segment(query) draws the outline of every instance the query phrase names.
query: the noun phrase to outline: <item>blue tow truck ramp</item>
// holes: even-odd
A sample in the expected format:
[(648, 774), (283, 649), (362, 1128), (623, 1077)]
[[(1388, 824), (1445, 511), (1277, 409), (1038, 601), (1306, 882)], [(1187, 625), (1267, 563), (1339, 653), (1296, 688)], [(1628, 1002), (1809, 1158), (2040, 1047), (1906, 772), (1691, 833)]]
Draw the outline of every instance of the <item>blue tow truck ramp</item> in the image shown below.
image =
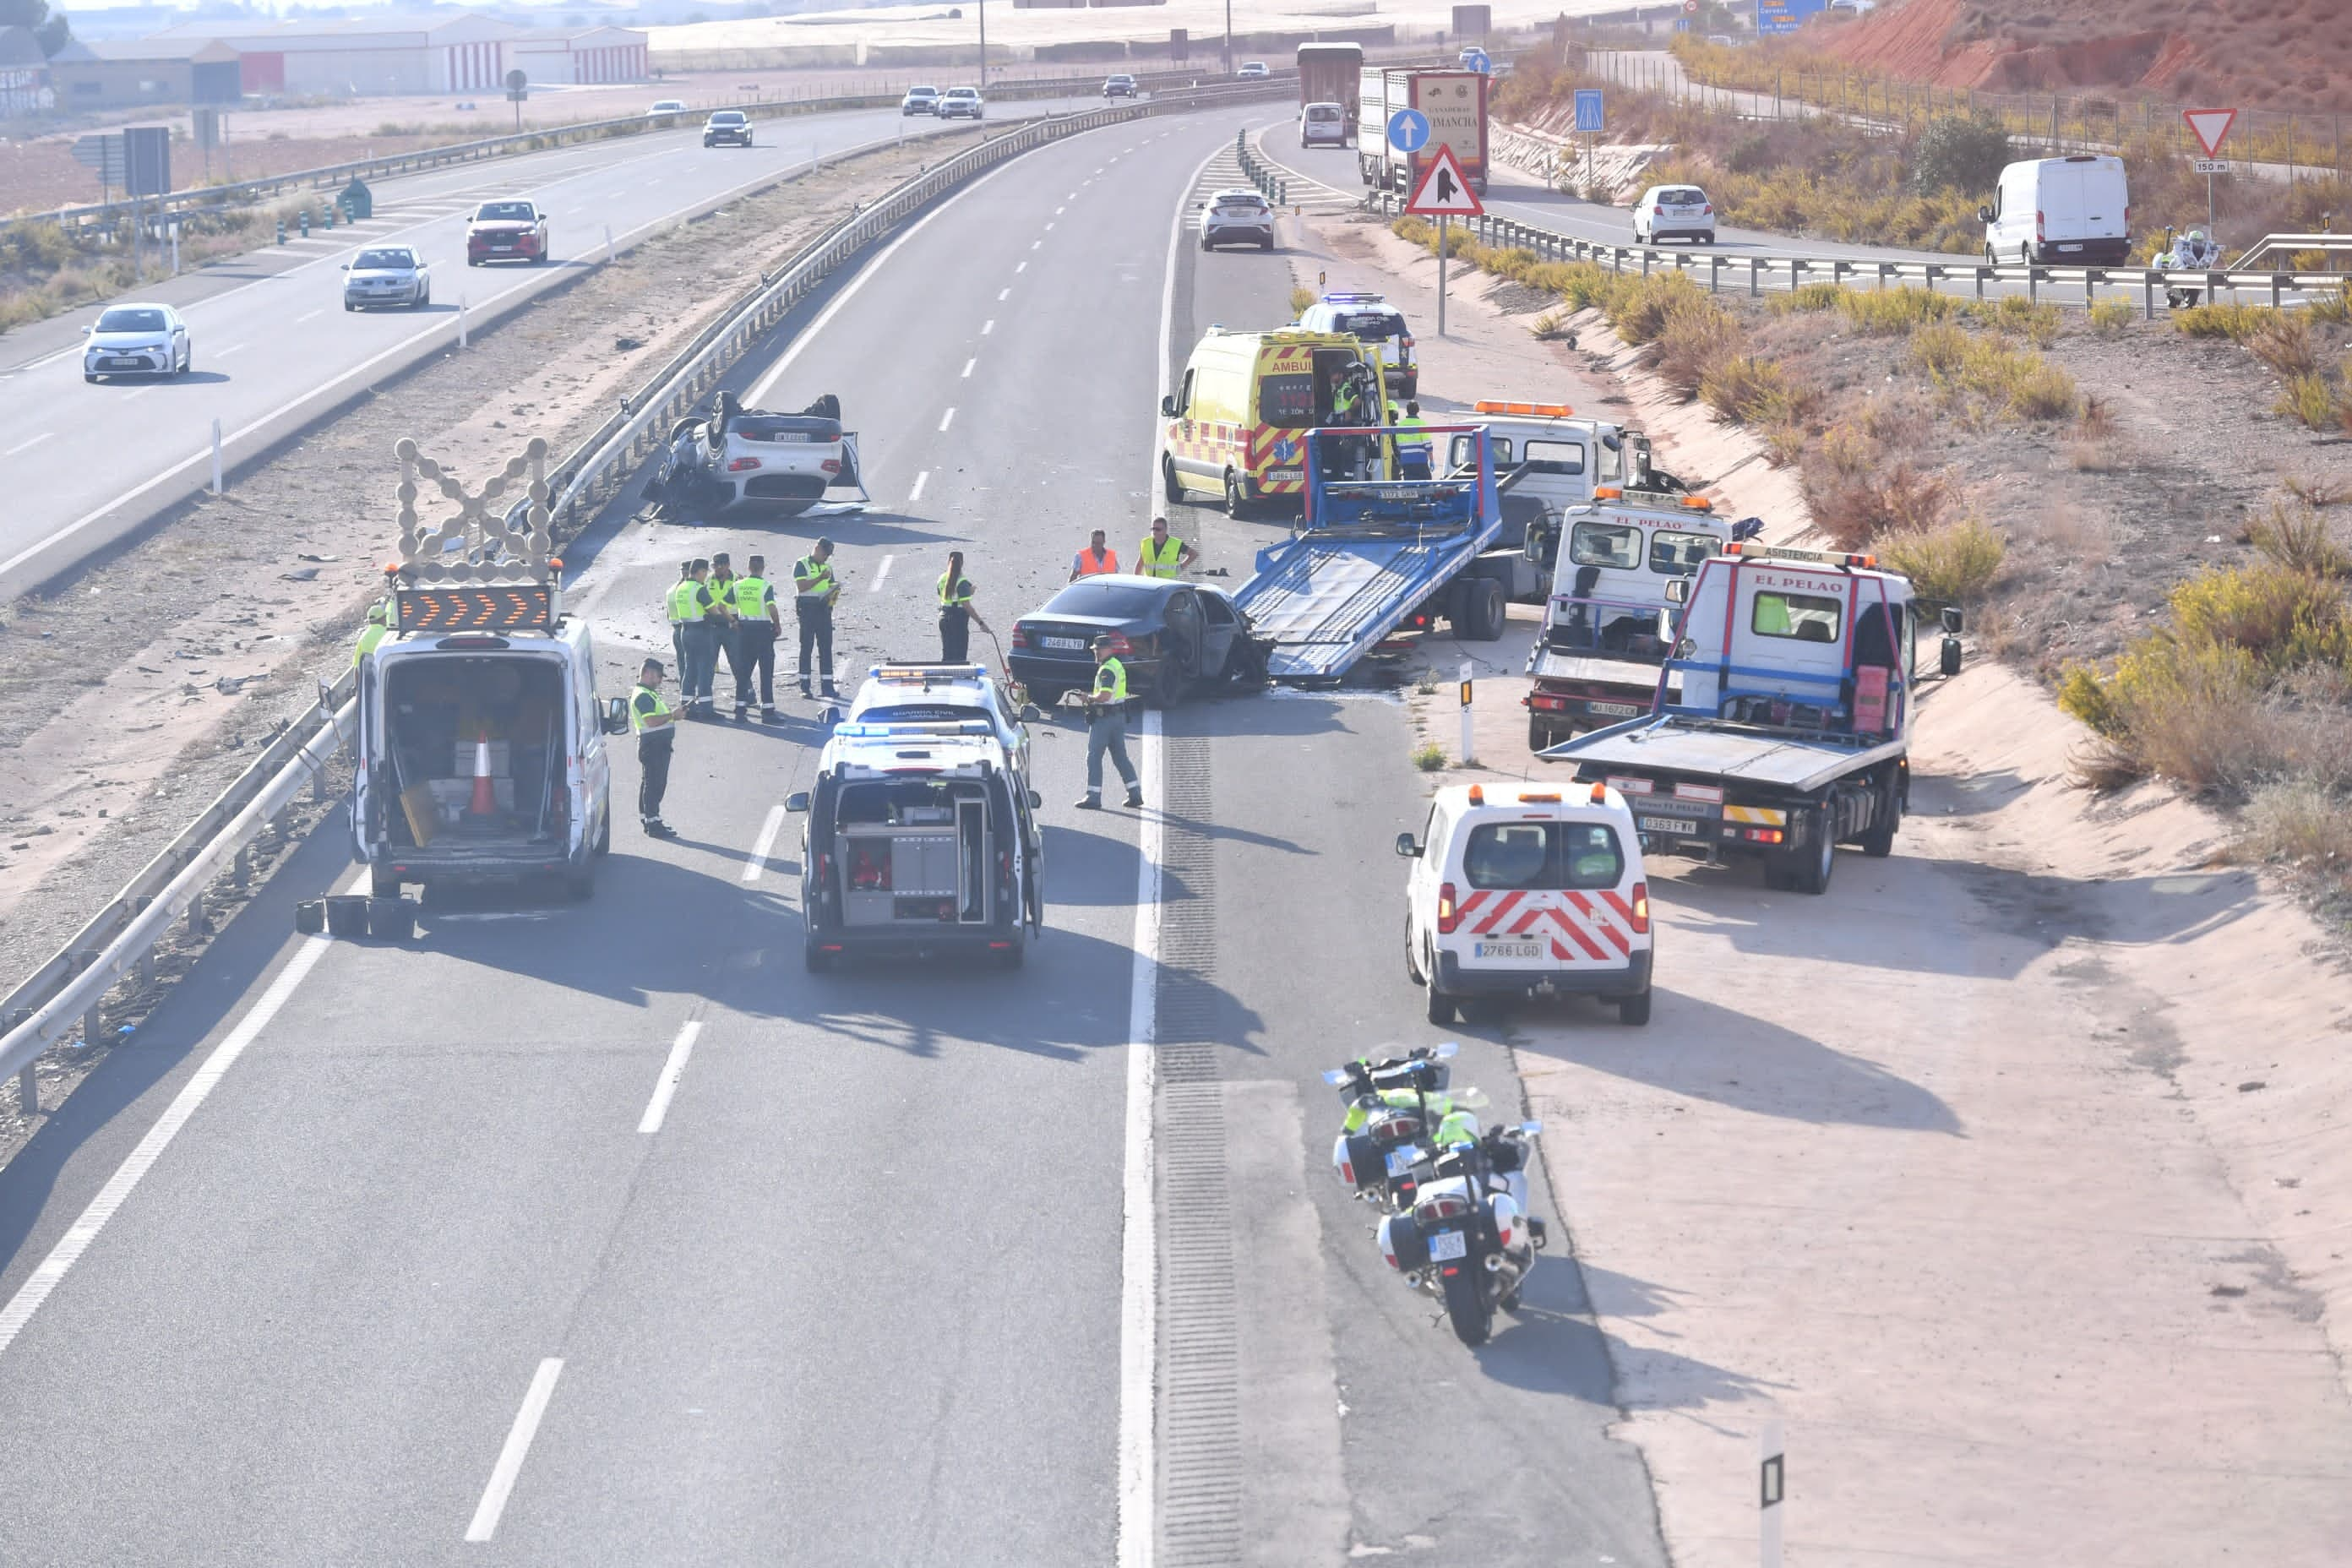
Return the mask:
[[(1267, 672), (1276, 682), (1334, 682), (1476, 559), (1502, 529), (1503, 520), (1484, 426), (1433, 426), (1315, 430), (1307, 433), (1306, 506), (1301, 530), (1290, 541), (1258, 552), (1255, 574), (1234, 597), (1255, 637), (1269, 647)], [(1393, 468), (1394, 443), (1443, 445), (1447, 437), (1474, 435), (1476, 460), (1452, 476), (1433, 479), (1339, 478), (1328, 471), (1349, 463), (1347, 453), (1379, 452), (1378, 467)]]

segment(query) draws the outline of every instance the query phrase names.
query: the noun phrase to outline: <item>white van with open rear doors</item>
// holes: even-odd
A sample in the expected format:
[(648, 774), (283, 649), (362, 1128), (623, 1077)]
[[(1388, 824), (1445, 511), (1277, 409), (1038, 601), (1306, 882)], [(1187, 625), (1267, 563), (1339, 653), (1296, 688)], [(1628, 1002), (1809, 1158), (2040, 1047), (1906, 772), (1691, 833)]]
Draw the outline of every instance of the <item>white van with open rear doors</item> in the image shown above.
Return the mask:
[(2116, 155), (2084, 153), (2010, 163), (2001, 173), (1993, 203), (1978, 209), (1985, 226), (1985, 254), (1988, 263), (2113, 265), (2127, 259), (2129, 249), (2129, 196), (2124, 163)]
[(1601, 784), (1532, 788), (1506, 784), (1452, 786), (1436, 792), (1422, 835), (1400, 834), (1396, 852), (1415, 861), (1408, 880), (1406, 963), (1408, 977), (1427, 988), (1427, 1018), (1435, 1025), (1451, 1024), (1460, 1005), (1476, 999), (1591, 994), (1614, 1002), (1624, 1024), (1644, 1025), (1649, 1017), (1654, 938), (1639, 831), (1623, 798)]

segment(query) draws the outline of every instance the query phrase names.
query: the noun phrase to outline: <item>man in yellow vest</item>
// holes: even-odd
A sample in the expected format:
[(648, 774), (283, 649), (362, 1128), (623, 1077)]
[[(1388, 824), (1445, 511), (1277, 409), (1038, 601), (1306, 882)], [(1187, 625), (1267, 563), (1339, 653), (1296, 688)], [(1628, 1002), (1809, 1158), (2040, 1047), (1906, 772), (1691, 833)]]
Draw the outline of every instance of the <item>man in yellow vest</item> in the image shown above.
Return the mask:
[(660, 817), (675, 742), (674, 715), (658, 691), (665, 672), (659, 660), (646, 659), (629, 705), (632, 728), (637, 738), (641, 776), (639, 801), (642, 828), (649, 835), (659, 837), (675, 837), (675, 831)]
[(1141, 542), (1139, 570), (1142, 575), (1165, 579), (1177, 579), (1183, 570), (1192, 565), (1199, 558), (1197, 549), (1170, 535), (1167, 521), (1164, 517), (1154, 517), (1150, 532)]
[(694, 561), (689, 559), (681, 562), (679, 578), (666, 599), (672, 636), (675, 666), (683, 674), (686, 665), (683, 626), (688, 617), (681, 615), (678, 605), (680, 586), (690, 586), (693, 582)]
[(1097, 666), (1095, 683), (1083, 700), (1089, 718), (1086, 794), (1076, 804), (1081, 810), (1101, 809), (1102, 762), (1107, 750), (1127, 788), (1126, 805), (1136, 808), (1143, 805), (1139, 777), (1126, 749), (1126, 705), (1129, 696), (1123, 661), (1113, 656), (1114, 640), (1107, 634), (1094, 638), (1092, 651)]
[(362, 633), (357, 643), (353, 657), (353, 667), (357, 668), (389, 632), (389, 611), (386, 603), (380, 601), (368, 610)]
[(1119, 567), (1116, 552), (1108, 549), (1106, 530), (1095, 529), (1091, 533), (1089, 545), (1074, 556), (1069, 581), (1074, 582), (1084, 576), (1118, 574)]
[(716, 603), (707, 584), (709, 561), (698, 558), (691, 563), (688, 578), (672, 586), (667, 599), (672, 619), (678, 625), (683, 660), (681, 667), (681, 708), (689, 717), (697, 711), (698, 703), (707, 700), (724, 616), (714, 616)]
[[(1399, 478), (1406, 479), (1427, 479), (1433, 477), (1433, 448), (1428, 437), (1411, 437), (1401, 436), (1394, 439)], [(1404, 429), (1417, 432), (1425, 428), (1426, 421), (1423, 418), (1417, 400), (1408, 400), (1403, 416), (1400, 417), (1391, 412), (1391, 423)]]
[(772, 685), (776, 641), (782, 628), (774, 588), (764, 579), (764, 556), (753, 553), (747, 561), (747, 574), (734, 579), (730, 588), (735, 622), (735, 720), (740, 723), (746, 717), (756, 669), (763, 722), (773, 723), (781, 718), (773, 705)]
[(831, 540), (820, 537), (808, 553), (794, 563), (795, 609), (799, 637), (798, 687), (803, 697), (811, 696), (812, 652), (816, 653), (821, 671), (824, 697), (838, 697), (834, 677), (832, 639), (834, 606), (841, 587), (830, 561), (834, 550)]

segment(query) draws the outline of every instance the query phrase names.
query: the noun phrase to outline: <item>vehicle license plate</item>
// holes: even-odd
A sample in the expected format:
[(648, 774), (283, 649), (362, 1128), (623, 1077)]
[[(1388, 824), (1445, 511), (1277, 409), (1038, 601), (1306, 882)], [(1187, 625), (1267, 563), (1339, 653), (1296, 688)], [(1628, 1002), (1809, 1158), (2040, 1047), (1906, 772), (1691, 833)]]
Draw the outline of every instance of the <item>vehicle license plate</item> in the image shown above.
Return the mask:
[(1050, 648), (1076, 650), (1084, 650), (1087, 646), (1085, 639), (1074, 637), (1046, 637), (1042, 639), (1044, 646)]
[(1448, 1230), (1433, 1233), (1429, 1239), (1429, 1257), (1433, 1261), (1459, 1260), (1465, 1258), (1466, 1253), (1466, 1239), (1463, 1232)]
[(1304, 479), (1303, 469), (1293, 468), (1276, 468), (1266, 470), (1265, 477), (1267, 482), (1295, 482)]
[(1643, 816), (1637, 818), (1638, 826), (1643, 831), (1673, 835), (1687, 835), (1696, 832), (1699, 825), (1688, 819)]
[(1588, 701), (1587, 706), (1588, 711), (1600, 715), (1627, 717), (1640, 716), (1647, 710), (1632, 704), (1595, 701)]
[(2079, 244), (2062, 244), (2057, 247), (2061, 252), (2080, 251), (2084, 247)]
[(1542, 944), (1536, 941), (1505, 941), (1501, 942), (1480, 942), (1474, 944), (1475, 956), (1492, 959), (1538, 959), (1543, 956)]
[(144, 367), (145, 361), (132, 358), (110, 358), (104, 362), (106, 368), (117, 370), (137, 370)]
[(1386, 1172), (1391, 1177), (1409, 1172), (1418, 1161), (1419, 1152), (1416, 1147), (1409, 1145), (1390, 1151), (1386, 1157)]

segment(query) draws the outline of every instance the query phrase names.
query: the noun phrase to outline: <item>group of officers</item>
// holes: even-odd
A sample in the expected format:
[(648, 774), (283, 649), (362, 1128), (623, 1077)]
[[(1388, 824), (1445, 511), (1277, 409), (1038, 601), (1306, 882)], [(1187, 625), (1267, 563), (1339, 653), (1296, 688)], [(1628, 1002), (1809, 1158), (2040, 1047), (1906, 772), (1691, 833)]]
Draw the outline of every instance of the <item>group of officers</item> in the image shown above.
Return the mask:
[[(780, 594), (765, 575), (765, 556), (751, 554), (740, 575), (724, 552), (684, 562), (665, 600), (680, 683), (680, 708), (673, 710), (660, 693), (666, 671), (658, 658), (645, 659), (628, 705), (641, 763), (640, 816), (645, 831), (656, 837), (675, 836), (661, 816), (678, 720), (715, 717), (716, 666), (723, 653), (734, 682), (733, 719), (746, 721), (756, 685), (762, 723), (779, 721), (772, 694), (776, 646), (782, 632)], [(833, 616), (842, 589), (830, 539), (821, 538), (792, 566), (793, 601), (798, 635), (798, 685), (802, 696), (839, 697), (834, 673)], [(1099, 808), (1103, 760), (1108, 756), (1126, 785), (1129, 806), (1142, 805), (1139, 777), (1125, 747), (1126, 672), (1106, 638), (1094, 646), (1097, 679), (1083, 699), (1089, 717), (1087, 791), (1079, 806)], [(975, 605), (976, 590), (964, 573), (964, 552), (954, 551), (935, 585), (942, 664), (968, 663), (971, 626), (994, 636)], [(1200, 559), (1196, 547), (1171, 535), (1165, 517), (1157, 517), (1139, 546), (1140, 575), (1173, 579)], [(1099, 528), (1073, 559), (1068, 581), (1120, 572), (1118, 557)]]

